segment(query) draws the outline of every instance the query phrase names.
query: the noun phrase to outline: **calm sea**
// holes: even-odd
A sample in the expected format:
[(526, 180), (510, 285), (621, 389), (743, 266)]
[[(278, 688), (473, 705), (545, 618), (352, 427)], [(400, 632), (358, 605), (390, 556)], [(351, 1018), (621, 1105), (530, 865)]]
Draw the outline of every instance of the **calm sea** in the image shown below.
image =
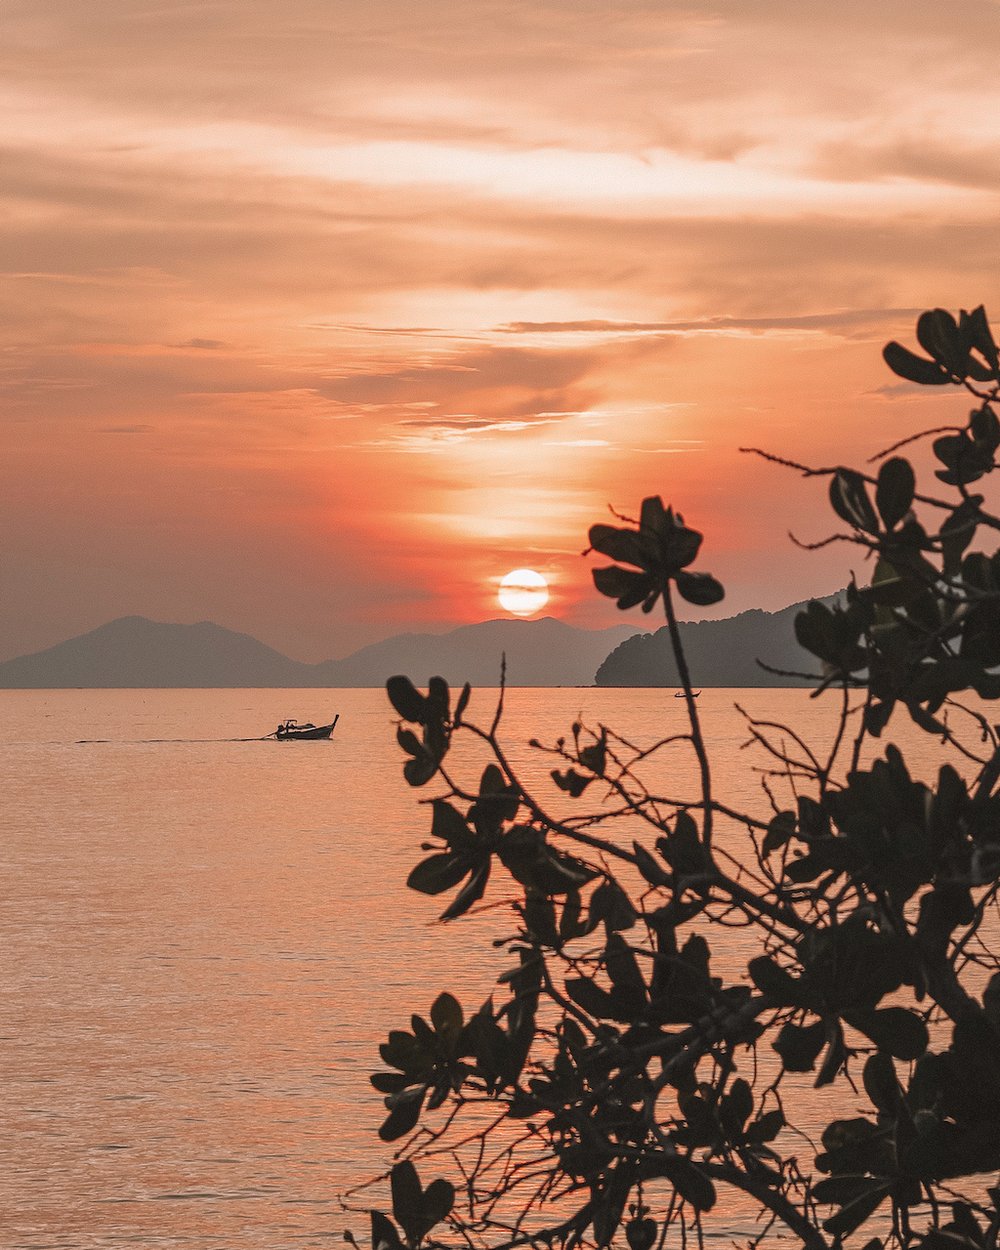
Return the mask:
[[(386, 1166), (389, 1155), (374, 1133), (385, 1111), (366, 1078), (378, 1066), (377, 1043), (447, 987), (474, 1010), (508, 960), (489, 945), (499, 920), (488, 915), (448, 927), (432, 923), (442, 903), (406, 891), (405, 878), (427, 833), (428, 817), (403, 781), (391, 710), (379, 690), (69, 691), (0, 691), (0, 774), (4, 829), (0, 850), (0, 1248), (168, 1247), (189, 1250), (288, 1250), (339, 1243), (345, 1226), (364, 1233), (365, 1219), (343, 1214), (337, 1195)], [(559, 689), (508, 691), (504, 736), (512, 744), (567, 735), (574, 718), (607, 723), (641, 745), (683, 729), (683, 703), (666, 691)], [(706, 689), (698, 701), (725, 798), (759, 806), (760, 787), (736, 702), (765, 719), (791, 719), (826, 743), (833, 703), (812, 701), (804, 691)], [(332, 742), (253, 741), (288, 716), (324, 722), (341, 716)], [(555, 812), (568, 803), (547, 778), (552, 762), (521, 745), (512, 754)], [(669, 747), (656, 784), (680, 798), (694, 794), (682, 749)], [(476, 691), (469, 716), (488, 722), (496, 694)], [(476, 777), (481, 763), (470, 755), (462, 761)]]

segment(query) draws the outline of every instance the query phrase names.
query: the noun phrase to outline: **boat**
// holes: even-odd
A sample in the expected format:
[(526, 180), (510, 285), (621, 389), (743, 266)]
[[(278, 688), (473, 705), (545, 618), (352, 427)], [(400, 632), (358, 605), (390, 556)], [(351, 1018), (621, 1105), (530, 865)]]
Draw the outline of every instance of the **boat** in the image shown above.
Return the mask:
[(338, 713), (332, 723), (320, 727), (308, 722), (300, 725), (295, 719), (289, 719), (281, 723), (271, 736), (280, 741), (293, 740), (324, 740), (330, 738), (339, 718)]
[[(674, 694), (674, 698), (682, 699), (686, 697), (685, 691), (679, 691)], [(698, 698), (701, 692), (700, 690), (691, 692), (691, 698)]]

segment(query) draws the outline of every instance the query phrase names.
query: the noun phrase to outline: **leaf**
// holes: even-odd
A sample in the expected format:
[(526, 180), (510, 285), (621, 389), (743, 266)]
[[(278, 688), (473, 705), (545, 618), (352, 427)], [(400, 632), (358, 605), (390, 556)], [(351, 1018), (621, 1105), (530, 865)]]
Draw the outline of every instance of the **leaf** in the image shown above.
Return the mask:
[(672, 1183), (679, 1196), (697, 1211), (708, 1211), (714, 1206), (716, 1199), (716, 1192), (710, 1179), (692, 1163), (679, 1157), (664, 1160), (662, 1166), (664, 1174)]
[(643, 602), (651, 592), (655, 584), (653, 579), (648, 573), (632, 572), (616, 565), (591, 570), (596, 589), (605, 596), (617, 600), (617, 605), (620, 610), (626, 610)]
[(796, 832), (796, 818), (794, 812), (785, 810), (777, 813), (770, 821), (763, 841), (763, 854), (770, 854), (784, 846)]
[(469, 910), (482, 896), (490, 875), (491, 862), (488, 858), (484, 863), (475, 870), (468, 882), (441, 916), (441, 920), (451, 920), (457, 918)]
[(872, 1188), (841, 1208), (835, 1215), (824, 1221), (823, 1228), (834, 1237), (847, 1237), (871, 1216), (889, 1194), (889, 1182), (873, 1182)]
[(756, 957), (748, 962), (748, 972), (755, 985), (764, 994), (777, 1006), (804, 1006), (803, 989), (800, 983), (770, 957), (765, 955)]
[(878, 1051), (866, 1060), (863, 1072), (863, 1081), (865, 1089), (874, 1106), (881, 1112), (889, 1113), (895, 1110), (899, 1103), (900, 1097), (899, 1085), (890, 1055), (884, 1051)]
[(626, 1238), (630, 1250), (651, 1250), (656, 1240), (658, 1229), (657, 1222), (648, 1217), (632, 1219), (626, 1226)]
[(893, 457), (883, 464), (878, 476), (876, 488), (876, 505), (884, 523), (888, 529), (892, 529), (909, 511), (913, 502), (915, 490), (915, 474), (908, 460), (900, 457)]
[(980, 305), (970, 313), (963, 310), (960, 315), (960, 327), (968, 342), (980, 353), (991, 369), (993, 376), (996, 376), (1000, 365), (997, 346), (992, 335), (984, 307)]
[(606, 756), (606, 736), (603, 732), (598, 741), (580, 750), (579, 755), (579, 761), (582, 766), (587, 768), (599, 777), (603, 777), (605, 772)]
[(916, 330), (918, 341), (928, 353), (955, 377), (963, 378), (967, 375), (968, 351), (954, 317), (946, 310), (938, 308), (924, 312), (918, 319)]
[(386, 1102), (393, 1101), (393, 1105), (387, 1118), (378, 1130), (379, 1137), (386, 1142), (394, 1141), (410, 1132), (418, 1122), (426, 1092), (425, 1088), (421, 1087), (415, 1090), (407, 1090)]
[(637, 841), (633, 841), (633, 851), (639, 871), (648, 883), (655, 886), (662, 886), (670, 883), (670, 875), (656, 858)]
[(435, 799), (432, 804), (432, 819), (431, 836), (441, 839), (454, 849), (468, 850), (476, 845), (476, 838), (459, 812), (445, 799)]
[(457, 856), (449, 851), (432, 855), (422, 861), (412, 870), (407, 879), (407, 886), (416, 891), (430, 895), (435, 895), (443, 892), (458, 884), (469, 871), (469, 864), (465, 858)]
[(459, 724), (467, 707), (471, 693), (471, 687), (468, 681), (463, 686), (456, 707), (454, 717), (454, 724)]
[(842, 1026), (839, 1021), (834, 1022), (832, 1035), (822, 1064), (814, 1085), (819, 1088), (832, 1083), (845, 1061), (847, 1055)]
[(403, 1229), (411, 1243), (419, 1238), (422, 1219), (422, 1189), (415, 1166), (408, 1160), (403, 1160), (392, 1167), (390, 1179), (394, 1219)]
[(594, 777), (586, 777), (570, 768), (562, 772), (553, 768), (550, 775), (557, 786), (574, 798), (578, 798), (593, 781)]
[(947, 385), (951, 380), (945, 370), (936, 362), (917, 355), (893, 340), (883, 348), (883, 357), (886, 363), (893, 372), (907, 380), (923, 385)]
[(724, 1095), (720, 1107), (720, 1113), (723, 1121), (733, 1138), (742, 1135), (743, 1128), (753, 1111), (753, 1096), (749, 1085), (745, 1079), (738, 1078), (733, 1084), (728, 1094)]
[(610, 979), (616, 990), (622, 990), (635, 996), (640, 1000), (645, 1001), (647, 988), (634, 954), (619, 933), (614, 932), (608, 938), (605, 950), (605, 965)]
[(453, 1185), (445, 1179), (437, 1178), (429, 1185), (423, 1195), (423, 1209), (426, 1226), (424, 1230), (425, 1233), (436, 1224), (447, 1218), (454, 1206), (455, 1196), (455, 1190)]
[(852, 1202), (858, 1197), (871, 1191), (873, 1184), (872, 1177), (858, 1173), (839, 1174), (820, 1181), (812, 1186), (811, 1196), (820, 1203), (835, 1205), (841, 1205)]
[(395, 1094), (406, 1088), (411, 1082), (409, 1078), (405, 1073), (399, 1072), (395, 1073), (379, 1072), (371, 1075), (369, 1079), (373, 1087), (378, 1091), (387, 1095)]
[(855, 471), (847, 469), (838, 469), (832, 478), (830, 485), (830, 497), (831, 505), (840, 517), (855, 528), (873, 534), (878, 533), (878, 521), (867, 492), (866, 485), (861, 475)]
[(570, 978), (565, 981), (566, 994), (587, 1013), (597, 1019), (612, 1018), (614, 1011), (611, 995), (588, 978)]
[(422, 749), (421, 755), (411, 758), (404, 763), (403, 770), (404, 777), (408, 784), (415, 788), (422, 786), (432, 779), (438, 768), (438, 761), (429, 753)]
[(784, 1024), (773, 1044), (773, 1048), (781, 1058), (784, 1069), (789, 1072), (811, 1072), (826, 1040), (826, 1030), (822, 1020), (809, 1025)]
[(590, 545), (593, 550), (613, 560), (632, 565), (641, 569), (648, 568), (652, 552), (651, 544), (643, 542), (638, 532), (630, 528), (615, 527), (605, 524), (598, 524), (591, 527), (589, 534)]
[(417, 723), (424, 723), (427, 707), (427, 699), (418, 692), (409, 678), (401, 675), (389, 677), (386, 683), (387, 694), (394, 708), (403, 719)]
[(675, 578), (679, 594), (688, 602), (700, 606), (709, 606), (722, 601), (725, 593), (722, 584), (714, 577), (706, 573), (691, 573), (678, 571)]
[(370, 1210), (372, 1250), (401, 1250), (401, 1241), (397, 1231), (390, 1221), (382, 1212), (375, 1210)]
[(748, 1142), (752, 1144), (772, 1141), (786, 1124), (784, 1113), (778, 1108), (761, 1115), (747, 1127), (746, 1136)]
[(903, 1007), (887, 1007), (867, 1013), (852, 1013), (848, 1018), (848, 1022), (871, 1039), (881, 1051), (901, 1060), (916, 1060), (925, 1052), (929, 1043), (928, 1029), (922, 1018)]
[(431, 1008), (431, 1021), (435, 1031), (440, 1035), (456, 1041), (464, 1026), (464, 1018), (461, 1006), (457, 999), (449, 993), (444, 992), (437, 997)]

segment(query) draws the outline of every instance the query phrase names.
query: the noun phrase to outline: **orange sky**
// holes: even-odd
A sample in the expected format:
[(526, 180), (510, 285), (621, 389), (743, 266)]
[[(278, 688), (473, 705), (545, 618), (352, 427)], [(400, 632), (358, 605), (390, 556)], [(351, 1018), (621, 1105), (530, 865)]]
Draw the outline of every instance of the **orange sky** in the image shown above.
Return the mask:
[(596, 597), (581, 550), (609, 505), (634, 514), (643, 495), (658, 492), (707, 535), (701, 565), (727, 584), (723, 614), (829, 592), (846, 581), (850, 554), (841, 546), (811, 557), (792, 548), (786, 531), (814, 540), (830, 531), (824, 490), (736, 452), (748, 442), (811, 463), (861, 459), (915, 429), (964, 416), (962, 399), (901, 385), (880, 363), (886, 338), (911, 338), (917, 310), (985, 304), (999, 318), (1000, 6), (993, 0), (688, 0), (422, 0), (6, 0), (0, 44), (4, 454), (0, 461), (0, 659), (49, 645), (123, 614), (219, 622), (305, 660), (339, 656), (381, 636), (498, 616), (495, 585), (510, 568), (535, 567), (551, 580), (551, 613), (585, 626), (617, 623), (613, 605)]

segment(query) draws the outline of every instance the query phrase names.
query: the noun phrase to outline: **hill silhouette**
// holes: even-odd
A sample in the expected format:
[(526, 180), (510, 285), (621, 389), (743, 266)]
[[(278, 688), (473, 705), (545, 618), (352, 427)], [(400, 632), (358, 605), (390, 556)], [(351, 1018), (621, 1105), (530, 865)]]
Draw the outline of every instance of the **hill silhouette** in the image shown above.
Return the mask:
[(461, 627), (444, 634), (405, 634), (368, 646), (345, 658), (311, 665), (293, 660), (253, 638), (207, 622), (188, 625), (155, 622), (137, 615), (116, 620), (45, 650), (0, 663), (0, 688), (341, 687), (381, 686), (392, 673), (409, 673), (418, 682), (438, 673), (456, 685), (467, 680), (484, 687), (499, 684), (502, 653), (507, 655), (507, 679), (510, 686), (588, 685), (608, 651), (635, 630), (629, 624), (596, 631), (578, 629), (549, 617), (538, 620), (497, 620)]
[[(807, 600), (773, 613), (755, 608), (722, 620), (679, 623), (680, 633), (694, 687), (772, 687), (807, 686), (815, 682), (786, 674), (816, 672), (817, 660), (799, 646), (794, 633), (794, 617), (805, 608)], [(672, 687), (681, 684), (671, 648), (666, 625), (654, 633), (638, 634), (622, 642), (599, 666), (594, 682), (600, 686)], [(836, 594), (820, 600), (829, 605), (839, 598)], [(761, 667), (759, 660), (780, 672), (774, 674)]]

